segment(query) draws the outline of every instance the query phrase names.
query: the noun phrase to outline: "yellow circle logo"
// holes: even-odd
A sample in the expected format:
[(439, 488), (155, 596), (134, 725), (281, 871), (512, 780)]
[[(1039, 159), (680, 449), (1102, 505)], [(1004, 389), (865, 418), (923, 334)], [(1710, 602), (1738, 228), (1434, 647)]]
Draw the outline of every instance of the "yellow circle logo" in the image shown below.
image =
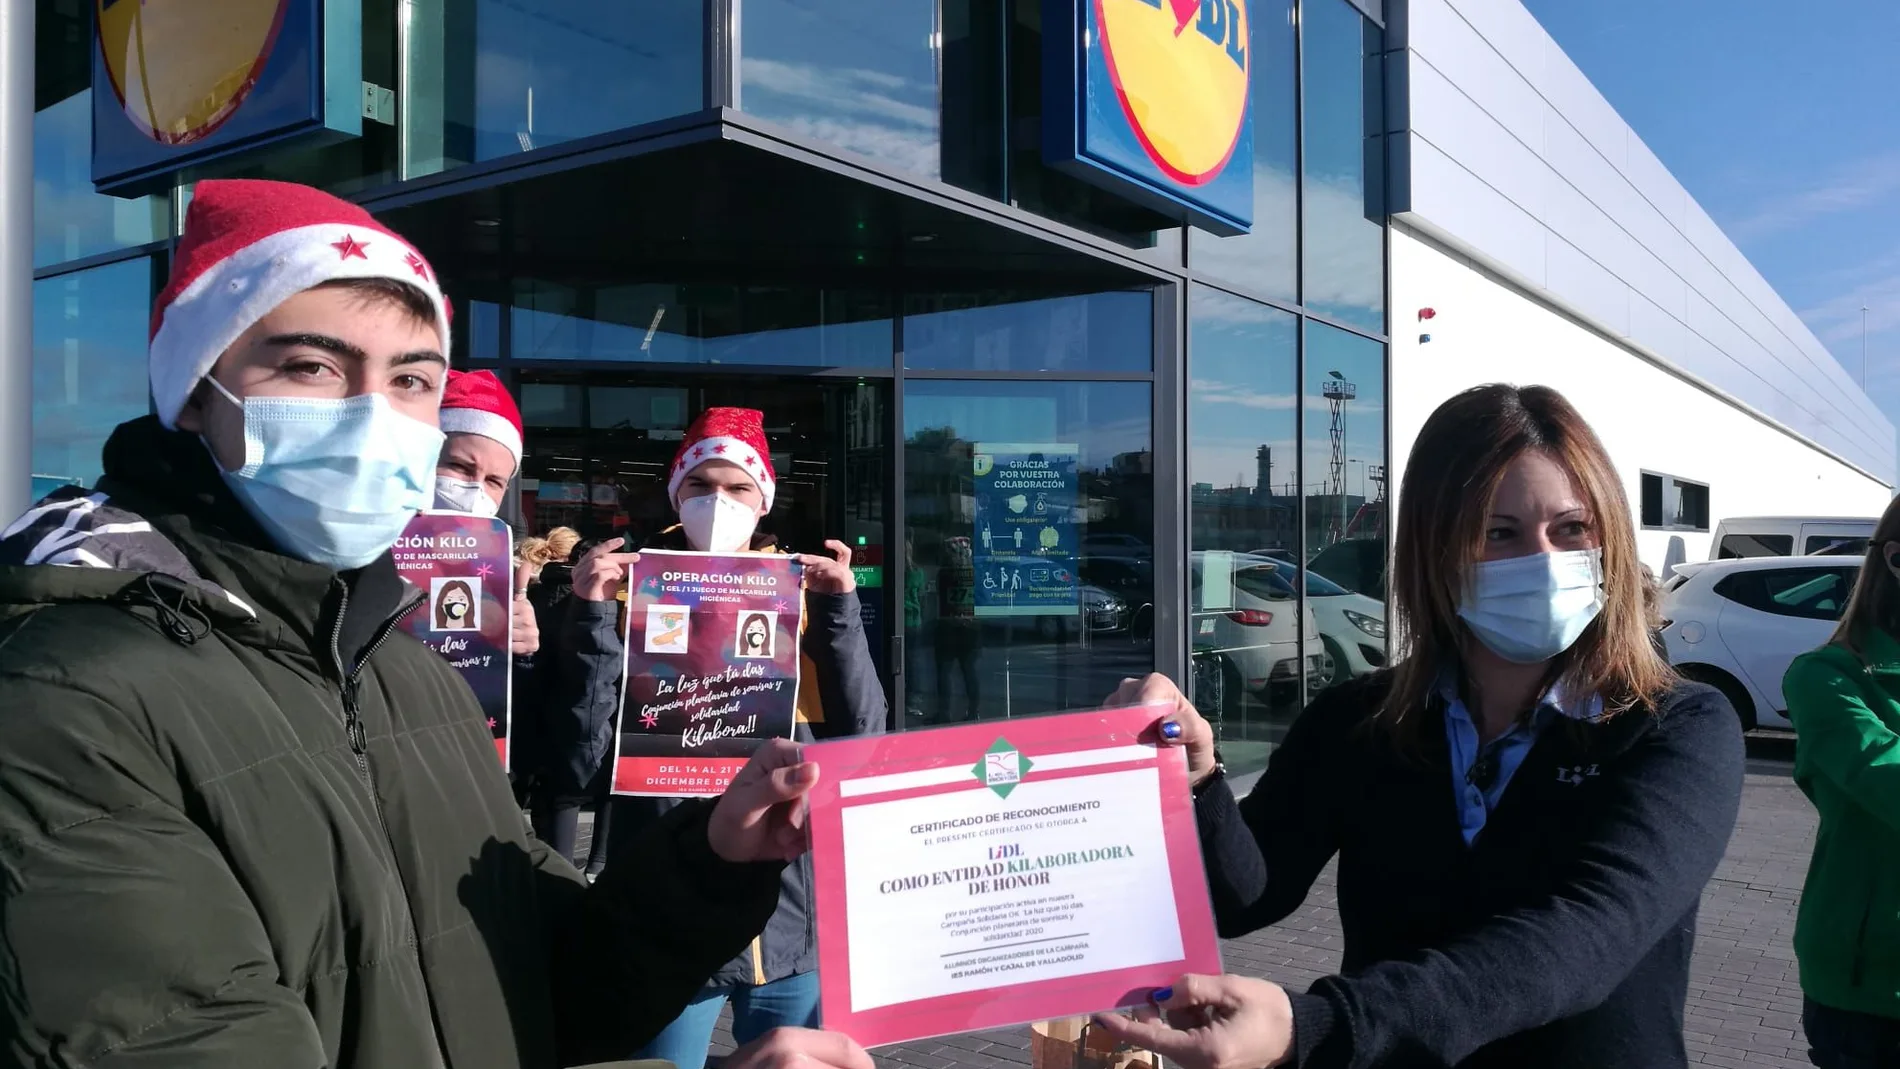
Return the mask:
[(1203, 185), (1218, 176), (1232, 154), (1245, 124), (1250, 80), (1249, 25), (1246, 0), (1093, 0), (1104, 58), (1125, 117), (1148, 158), (1170, 179), (1187, 186)]
[(210, 135), (237, 110), (254, 86), (274, 43), (289, 0), (96, 0), (98, 42), (116, 94), (128, 118), (149, 137), (168, 145), (191, 144)]

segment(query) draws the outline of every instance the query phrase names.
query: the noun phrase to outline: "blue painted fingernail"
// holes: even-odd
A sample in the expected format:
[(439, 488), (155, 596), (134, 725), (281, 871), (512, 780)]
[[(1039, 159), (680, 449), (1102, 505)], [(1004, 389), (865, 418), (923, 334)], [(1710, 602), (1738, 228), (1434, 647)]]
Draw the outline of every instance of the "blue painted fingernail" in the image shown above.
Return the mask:
[(1163, 987), (1154, 990), (1151, 995), (1151, 999), (1154, 1003), (1159, 1004), (1164, 1003), (1173, 997), (1173, 987)]
[(1182, 734), (1182, 727), (1178, 722), (1168, 721), (1162, 724), (1160, 730), (1161, 736), (1166, 739), (1173, 740), (1179, 739)]

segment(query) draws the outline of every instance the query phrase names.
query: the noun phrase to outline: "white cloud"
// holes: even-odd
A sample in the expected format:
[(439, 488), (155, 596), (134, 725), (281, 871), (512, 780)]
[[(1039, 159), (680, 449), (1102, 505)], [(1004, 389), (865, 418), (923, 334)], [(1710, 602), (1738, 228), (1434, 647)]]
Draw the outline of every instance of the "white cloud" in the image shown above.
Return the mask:
[(1836, 170), (1817, 186), (1790, 194), (1780, 195), (1761, 205), (1752, 213), (1730, 224), (1727, 229), (1738, 238), (1760, 237), (1788, 230), (1818, 218), (1864, 208), (1900, 192), (1900, 151), (1892, 151), (1861, 159)]

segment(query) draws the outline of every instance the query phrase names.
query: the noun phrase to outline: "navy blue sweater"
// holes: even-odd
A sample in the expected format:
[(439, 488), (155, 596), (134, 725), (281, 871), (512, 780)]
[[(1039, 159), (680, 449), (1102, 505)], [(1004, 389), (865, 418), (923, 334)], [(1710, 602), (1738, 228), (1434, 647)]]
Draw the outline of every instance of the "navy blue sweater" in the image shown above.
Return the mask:
[(1403, 756), (1366, 724), (1386, 681), (1382, 676), (1331, 691), (1300, 715), (1255, 791), (1241, 804), (1219, 779), (1199, 792), (1197, 814), (1216, 915), (1223, 937), (1241, 936), (1284, 918), (1301, 904), (1318, 874), (1337, 853), (1339, 910), (1345, 935), (1343, 972), (1292, 996), (1298, 1067), (1554, 1067), (1640, 1069), (1686, 1065), (1682, 1021), (1699, 895), (1725, 850), (1737, 815), (1745, 761), (1738, 718), (1724, 698), (1708, 687), (1681, 683), (1653, 710), (1636, 710), (1600, 723), (1556, 724), (1535, 742), (1474, 844), (1466, 846), (1458, 825), (1440, 707), (1427, 707), (1431, 744), (1422, 755)]

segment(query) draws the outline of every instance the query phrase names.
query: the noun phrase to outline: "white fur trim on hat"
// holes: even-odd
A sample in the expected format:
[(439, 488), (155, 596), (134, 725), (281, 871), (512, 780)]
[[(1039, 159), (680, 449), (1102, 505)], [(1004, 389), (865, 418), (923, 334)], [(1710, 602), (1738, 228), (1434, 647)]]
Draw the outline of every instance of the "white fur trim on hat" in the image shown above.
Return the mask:
[(170, 429), (196, 387), (220, 357), (245, 331), (294, 295), (334, 279), (383, 278), (412, 284), (429, 296), (434, 306), (443, 355), (447, 358), (450, 339), (448, 308), (432, 269), (407, 243), (381, 230), (351, 224), (325, 223), (282, 230), (243, 248), (204, 271), (164, 309), (160, 327), (151, 339), (149, 361), (151, 388), (157, 416)]
[(511, 452), (518, 466), (523, 456), (523, 441), (513, 425), (506, 417), (485, 410), (469, 408), (444, 408), (440, 414), (440, 428), (445, 434), (462, 433), (478, 435), (496, 441)]
[(669, 499), (677, 512), (679, 504), (679, 490), (685, 478), (700, 466), (710, 461), (721, 460), (737, 465), (748, 473), (761, 490), (765, 512), (770, 512), (775, 498), (775, 481), (766, 470), (765, 463), (769, 458), (761, 458), (757, 450), (740, 438), (723, 436), (704, 438), (687, 451), (684, 463), (671, 473), (668, 486)]

